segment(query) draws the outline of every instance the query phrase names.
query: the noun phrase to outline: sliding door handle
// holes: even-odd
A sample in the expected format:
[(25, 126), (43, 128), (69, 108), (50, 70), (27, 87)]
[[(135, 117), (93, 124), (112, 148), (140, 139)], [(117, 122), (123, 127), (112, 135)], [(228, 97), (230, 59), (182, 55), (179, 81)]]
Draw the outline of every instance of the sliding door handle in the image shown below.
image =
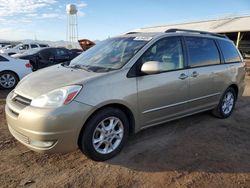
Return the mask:
[(189, 75), (187, 75), (183, 73), (181, 75), (180, 73), (179, 79), (184, 80), (189, 77), (187, 76)]
[(191, 75), (191, 77), (196, 77), (200, 74), (198, 72), (194, 71)]

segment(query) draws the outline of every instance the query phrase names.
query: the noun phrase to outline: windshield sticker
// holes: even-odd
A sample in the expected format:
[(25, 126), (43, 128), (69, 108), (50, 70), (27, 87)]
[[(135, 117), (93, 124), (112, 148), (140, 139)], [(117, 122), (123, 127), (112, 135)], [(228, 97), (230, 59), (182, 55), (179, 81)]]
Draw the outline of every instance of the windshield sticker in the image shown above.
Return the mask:
[(152, 37), (140, 36), (139, 36), (133, 39), (136, 41), (149, 41), (153, 38)]

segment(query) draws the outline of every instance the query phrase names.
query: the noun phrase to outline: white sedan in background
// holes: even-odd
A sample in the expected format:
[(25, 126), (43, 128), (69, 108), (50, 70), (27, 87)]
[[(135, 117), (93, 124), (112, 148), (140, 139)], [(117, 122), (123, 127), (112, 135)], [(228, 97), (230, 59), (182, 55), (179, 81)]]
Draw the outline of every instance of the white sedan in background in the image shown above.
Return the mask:
[(50, 47), (46, 44), (30, 43), (22, 43), (24, 44), (19, 44), (12, 48), (2, 49), (0, 51), (1, 54), (5, 54), (10, 56), (17, 53), (22, 53), (32, 49), (40, 48), (39, 49), (47, 47)]
[(32, 67), (28, 60), (22, 60), (13, 58), (6, 55), (0, 55), (0, 88), (3, 89), (13, 89), (22, 78), (32, 72)]

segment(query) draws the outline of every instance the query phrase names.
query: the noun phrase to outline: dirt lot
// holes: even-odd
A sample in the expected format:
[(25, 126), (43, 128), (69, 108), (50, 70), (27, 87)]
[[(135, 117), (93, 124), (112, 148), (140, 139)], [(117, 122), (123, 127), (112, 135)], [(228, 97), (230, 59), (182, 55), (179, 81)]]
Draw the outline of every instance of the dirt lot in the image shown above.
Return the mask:
[[(113, 159), (106, 162), (94, 162), (88, 159), (78, 151), (67, 154), (61, 154), (45, 155), (32, 152), (16, 141), (8, 132), (4, 116), (4, 101), (0, 102), (0, 177), (1, 187), (15, 187), (19, 186), (36, 187), (145, 187), (228, 187), (250, 187), (250, 79), (247, 78), (248, 85), (243, 97), (241, 97), (231, 118), (224, 120), (217, 119), (213, 117), (208, 113), (204, 113), (196, 115), (153, 128), (148, 129), (132, 137), (127, 145), (119, 155)], [(5, 95), (0, 90), (2, 99)]]

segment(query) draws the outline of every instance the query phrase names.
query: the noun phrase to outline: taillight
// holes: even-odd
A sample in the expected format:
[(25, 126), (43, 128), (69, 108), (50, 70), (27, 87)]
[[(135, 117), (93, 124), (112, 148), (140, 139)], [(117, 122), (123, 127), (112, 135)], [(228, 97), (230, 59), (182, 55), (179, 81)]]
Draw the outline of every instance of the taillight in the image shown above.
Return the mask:
[(26, 63), (28, 64), (25, 64), (26, 68), (32, 68), (32, 65), (30, 63)]

